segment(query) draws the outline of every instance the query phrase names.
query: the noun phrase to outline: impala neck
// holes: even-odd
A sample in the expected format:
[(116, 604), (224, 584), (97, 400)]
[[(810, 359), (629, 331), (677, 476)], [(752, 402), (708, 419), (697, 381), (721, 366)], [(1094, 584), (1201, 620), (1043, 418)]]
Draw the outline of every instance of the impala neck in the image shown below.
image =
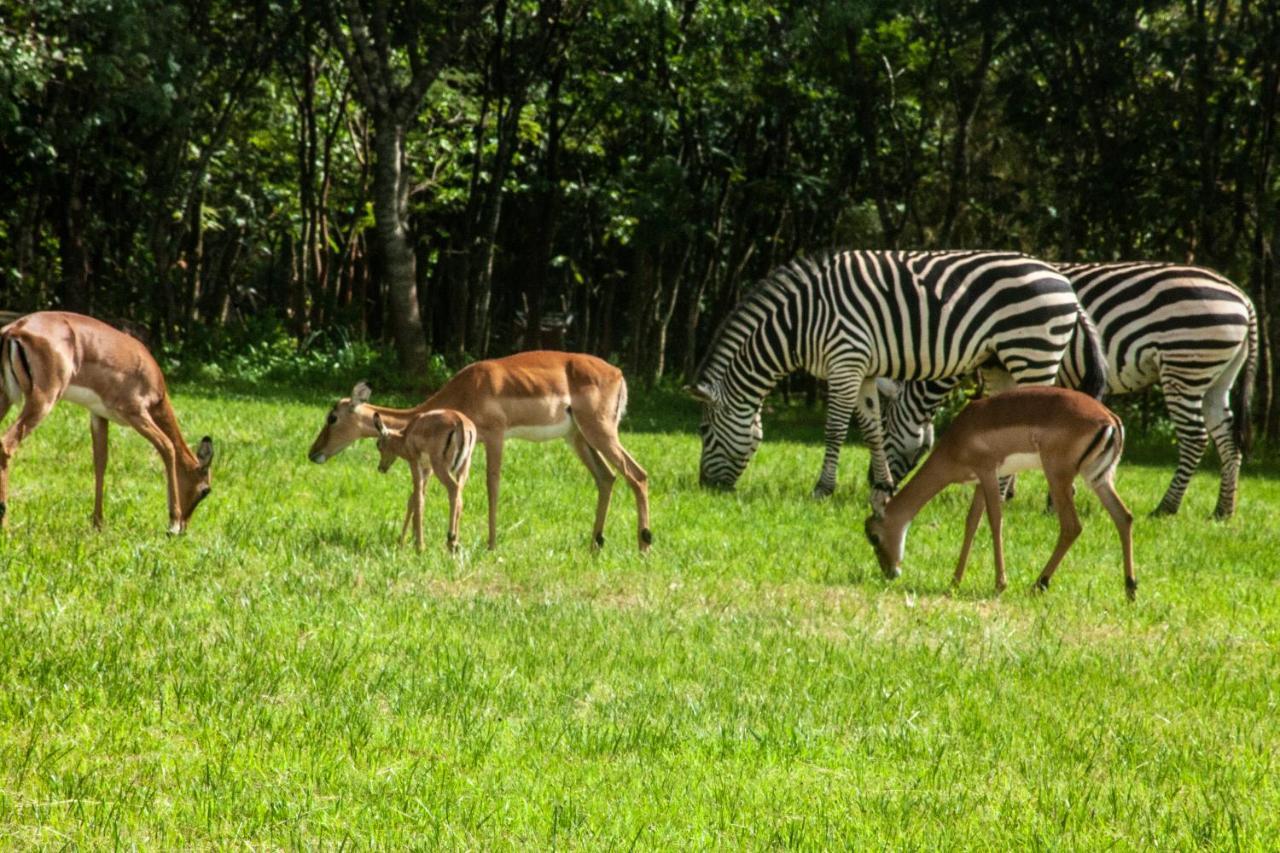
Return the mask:
[(904, 487), (891, 498), (885, 508), (884, 519), (886, 527), (895, 531), (904, 529), (930, 500), (951, 482), (955, 482), (940, 454), (935, 451), (908, 481)]
[(198, 468), (200, 464), (196, 456), (185, 440), (177, 421), (176, 415), (166, 393), (152, 412), (152, 418), (158, 427), (163, 431), (175, 448), (179, 464), (190, 471)]
[(430, 404), (430, 398), (428, 402), (412, 408), (398, 408), (367, 403), (360, 404), (356, 411), (360, 419), (360, 426), (362, 434), (366, 437), (377, 437), (379, 433), (374, 425), (373, 418), (374, 413), (379, 415), (387, 427), (393, 430), (402, 431), (414, 416), (435, 407)]

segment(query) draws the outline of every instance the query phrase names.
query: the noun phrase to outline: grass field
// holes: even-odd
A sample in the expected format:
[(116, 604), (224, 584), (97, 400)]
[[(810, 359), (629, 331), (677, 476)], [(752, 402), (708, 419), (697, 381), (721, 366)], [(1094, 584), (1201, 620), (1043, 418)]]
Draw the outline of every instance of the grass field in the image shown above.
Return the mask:
[(381, 477), (368, 441), (321, 467), (304, 458), (332, 396), (178, 393), (176, 403), (189, 437), (216, 436), (214, 489), (183, 538), (168, 538), (160, 463), (140, 436), (113, 428), (105, 531), (91, 530), (92, 478), (86, 414), (64, 405), (24, 445), (13, 466), (9, 530), (0, 543), (0, 845), (301, 846), (322, 843), (483, 847), (953, 846), (958, 847), (1271, 847), (1280, 835), (1280, 583), (1280, 489), (1273, 466), (1248, 465), (1237, 518), (1211, 523), (1217, 474), (1201, 471), (1179, 518), (1147, 520), (1172, 474), (1172, 450), (1146, 449), (1120, 471), (1119, 490), (1135, 513), (1139, 600), (1126, 604), (1116, 532), (1091, 494), (1078, 497), (1086, 530), (1043, 597), (1027, 592), (1052, 546), (1057, 522), (1042, 513), (1044, 479), (1027, 475), (1005, 521), (1011, 589), (994, 598), (989, 539), (983, 533), (962, 589), (948, 590), (968, 493), (947, 491), (912, 526), (903, 578), (884, 582), (863, 536), (865, 451), (846, 449), (837, 496), (820, 504), (807, 497), (820, 465), (817, 415), (794, 411), (766, 418), (766, 441), (734, 494), (698, 490), (694, 406), (667, 395), (634, 400), (622, 438), (651, 475), (655, 547), (646, 559), (635, 554), (634, 501), (620, 481), (601, 555), (587, 549), (595, 487), (565, 445), (508, 444), (497, 551), (484, 550), (483, 451), (478, 451), (457, 558), (443, 551), (445, 498), (437, 483), (428, 489), (426, 552), (394, 547), (409, 483), (404, 465)]

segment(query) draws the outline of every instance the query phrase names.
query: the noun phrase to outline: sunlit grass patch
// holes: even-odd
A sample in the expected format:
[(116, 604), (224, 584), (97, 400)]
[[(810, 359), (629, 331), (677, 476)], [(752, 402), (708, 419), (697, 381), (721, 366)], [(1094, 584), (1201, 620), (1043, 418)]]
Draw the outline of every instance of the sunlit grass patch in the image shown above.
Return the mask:
[(1043, 512), (1044, 479), (1025, 475), (1004, 527), (1011, 588), (994, 596), (989, 535), (981, 532), (962, 587), (949, 586), (969, 493), (946, 491), (911, 528), (902, 579), (884, 581), (863, 538), (865, 452), (849, 447), (832, 500), (808, 498), (822, 456), (805, 413), (797, 430), (766, 419), (766, 442), (733, 494), (696, 488), (697, 445), (690, 407), (637, 393), (622, 439), (651, 475), (655, 547), (647, 558), (636, 553), (634, 500), (619, 483), (601, 554), (589, 550), (595, 486), (566, 446), (511, 443), (505, 459), (498, 550), (485, 551), (483, 452), (467, 491), (460, 554), (446, 554), (444, 490), (428, 487), (425, 552), (394, 547), (410, 483), (403, 465), (380, 477), (368, 443), (318, 467), (304, 457), (330, 399), (177, 397), (184, 428), (218, 441), (212, 494), (181, 539), (167, 538), (161, 466), (142, 438), (113, 429), (105, 531), (91, 530), (92, 482), (86, 416), (59, 408), (14, 460), (9, 527), (0, 548), (0, 838), (13, 846), (128, 843), (168, 847), (233, 842), (292, 847), (344, 841), (455, 846), (1045, 846), (1267, 846), (1280, 830), (1276, 725), (1280, 592), (1274, 560), (1280, 489), (1270, 468), (1247, 468), (1238, 518), (1214, 524), (1215, 474), (1199, 473), (1179, 518), (1147, 519), (1172, 474), (1172, 460), (1122, 466), (1118, 489), (1134, 511), (1139, 601), (1125, 602), (1116, 532), (1091, 494), (1077, 498), (1085, 529), (1044, 596), (1027, 590), (1052, 548), (1057, 521)]

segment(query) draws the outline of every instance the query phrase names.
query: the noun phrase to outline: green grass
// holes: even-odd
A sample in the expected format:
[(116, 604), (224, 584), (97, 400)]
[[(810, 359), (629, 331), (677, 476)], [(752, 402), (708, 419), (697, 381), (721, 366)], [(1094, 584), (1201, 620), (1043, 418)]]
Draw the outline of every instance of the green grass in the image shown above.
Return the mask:
[(304, 459), (331, 397), (178, 394), (176, 403), (189, 436), (216, 436), (214, 491), (181, 539), (168, 538), (159, 461), (139, 436), (113, 429), (105, 531), (91, 530), (92, 478), (86, 415), (64, 405), (26, 442), (13, 465), (9, 531), (0, 542), (0, 845), (303, 846), (344, 842), (491, 847), (953, 846), (958, 847), (1269, 847), (1280, 834), (1280, 592), (1276, 568), (1280, 489), (1272, 466), (1248, 466), (1237, 519), (1214, 524), (1215, 473), (1198, 474), (1181, 517), (1147, 520), (1173, 470), (1168, 451), (1122, 468), (1118, 489), (1135, 512), (1139, 602), (1126, 604), (1115, 530), (1091, 494), (1078, 497), (1086, 530), (1043, 597), (1027, 591), (1051, 549), (1057, 523), (1042, 513), (1044, 480), (1027, 475), (1005, 521), (1011, 589), (994, 597), (989, 538), (983, 533), (961, 590), (948, 590), (968, 493), (947, 491), (912, 526), (903, 578), (885, 582), (863, 537), (865, 451), (847, 448), (838, 495), (820, 504), (807, 497), (821, 461), (814, 414), (791, 411), (766, 418), (766, 441), (734, 494), (698, 490), (693, 407), (666, 395), (634, 400), (623, 440), (652, 475), (654, 547), (647, 559), (635, 554), (634, 501), (619, 482), (602, 555), (587, 549), (595, 488), (565, 445), (508, 444), (497, 552), (484, 550), (483, 460), (478, 452), (457, 558), (443, 551), (446, 503), (437, 483), (428, 490), (426, 552), (394, 547), (409, 480), (403, 465), (379, 477), (369, 442), (320, 467)]

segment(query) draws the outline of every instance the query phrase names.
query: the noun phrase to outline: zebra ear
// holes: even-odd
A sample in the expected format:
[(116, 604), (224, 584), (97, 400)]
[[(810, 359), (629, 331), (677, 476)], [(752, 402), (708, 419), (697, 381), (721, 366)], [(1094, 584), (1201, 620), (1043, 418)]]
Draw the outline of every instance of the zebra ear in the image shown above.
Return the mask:
[(704, 403), (713, 404), (718, 402), (718, 395), (714, 387), (706, 383), (698, 383), (695, 385), (686, 385), (684, 390), (694, 399)]
[(875, 381), (878, 392), (882, 398), (891, 403), (897, 400), (900, 394), (902, 387), (902, 383), (894, 380), (883, 377), (877, 377)]

